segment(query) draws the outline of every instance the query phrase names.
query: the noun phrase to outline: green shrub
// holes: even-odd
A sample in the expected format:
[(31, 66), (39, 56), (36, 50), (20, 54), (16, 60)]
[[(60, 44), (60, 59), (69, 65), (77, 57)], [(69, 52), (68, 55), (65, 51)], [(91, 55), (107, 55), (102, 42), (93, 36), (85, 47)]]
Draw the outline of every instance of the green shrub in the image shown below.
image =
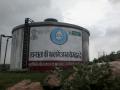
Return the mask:
[(62, 90), (120, 90), (120, 79), (119, 77), (115, 77), (113, 78), (112, 76), (110, 67), (108, 63), (99, 65), (97, 64), (92, 63), (94, 64), (91, 65), (87, 64), (83, 64), (75, 66), (77, 69), (78, 67), (78, 71), (77, 71), (75, 76), (73, 80), (69, 81), (70, 80), (66, 80), (64, 81)]

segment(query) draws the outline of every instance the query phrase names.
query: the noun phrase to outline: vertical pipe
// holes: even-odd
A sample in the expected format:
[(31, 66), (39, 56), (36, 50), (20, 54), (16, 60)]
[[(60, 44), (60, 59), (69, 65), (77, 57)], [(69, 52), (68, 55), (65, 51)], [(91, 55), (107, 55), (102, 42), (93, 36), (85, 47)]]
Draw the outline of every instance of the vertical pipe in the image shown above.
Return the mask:
[(11, 37), (8, 37), (6, 43), (5, 53), (4, 60), (4, 66), (5, 68), (6, 56), (7, 52), (8, 42), (10, 38)]
[(1, 61), (1, 53), (2, 41), (2, 35), (0, 35), (0, 63)]

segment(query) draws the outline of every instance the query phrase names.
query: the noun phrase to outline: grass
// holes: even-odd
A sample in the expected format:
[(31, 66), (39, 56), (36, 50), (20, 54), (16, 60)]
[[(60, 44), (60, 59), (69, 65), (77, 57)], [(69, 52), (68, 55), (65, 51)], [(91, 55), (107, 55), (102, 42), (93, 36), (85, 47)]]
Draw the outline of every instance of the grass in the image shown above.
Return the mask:
[[(43, 83), (43, 81), (45, 78), (49, 73), (45, 72), (18, 72), (20, 71), (16, 72), (11, 72), (5, 71), (7, 72), (0, 72), (0, 90), (4, 90), (8, 87), (12, 86), (17, 83), (23, 80), (29, 79), (30, 80), (34, 82), (35, 81)], [(73, 72), (70, 68), (70, 70), (64, 70), (59, 73), (62, 75), (61, 79), (62, 77), (62, 82)]]
[(5, 90), (6, 88), (11, 86), (18, 82), (19, 82), (25, 79), (29, 79), (33, 81), (38, 81), (42, 83), (44, 78), (46, 77), (47, 73), (43, 73), (42, 71), (42, 73), (38, 72), (39, 73), (33, 72), (0, 72), (0, 90)]

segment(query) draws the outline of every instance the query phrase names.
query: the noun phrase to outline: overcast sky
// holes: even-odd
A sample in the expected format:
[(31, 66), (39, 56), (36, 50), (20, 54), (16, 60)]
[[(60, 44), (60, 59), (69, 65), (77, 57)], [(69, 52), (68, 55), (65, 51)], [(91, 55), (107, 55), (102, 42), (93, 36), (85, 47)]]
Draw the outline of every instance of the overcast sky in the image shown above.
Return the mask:
[[(107, 54), (108, 54), (112, 51), (116, 51), (120, 50), (120, 0), (0, 0), (0, 34), (12, 35), (11, 34), (12, 28), (16, 26), (24, 23), (24, 20), (27, 16), (35, 21), (42, 21), (46, 18), (52, 17), (57, 19), (61, 22), (65, 22), (82, 26), (82, 27), (87, 28), (90, 32), (90, 60), (91, 60), (96, 57), (98, 57), (98, 52), (102, 53), (103, 51)], [(3, 47), (2, 52), (3, 50), (2, 54), (4, 55), (4, 50), (5, 44), (3, 44), (2, 47)], [(9, 63), (9, 59), (9, 55), (10, 56), (8, 52), (7, 62)], [(10, 51), (10, 47), (9, 45), (9, 50), (7, 51)], [(2, 42), (5, 43), (5, 40)]]

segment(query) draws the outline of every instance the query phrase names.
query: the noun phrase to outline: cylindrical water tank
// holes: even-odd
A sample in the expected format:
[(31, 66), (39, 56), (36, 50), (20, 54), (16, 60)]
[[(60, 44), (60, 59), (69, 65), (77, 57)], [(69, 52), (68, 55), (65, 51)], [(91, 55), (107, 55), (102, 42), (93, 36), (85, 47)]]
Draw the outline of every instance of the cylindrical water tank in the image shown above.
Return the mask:
[(43, 22), (40, 22), (26, 23), (22, 25), (20, 25), (14, 28), (12, 32), (12, 37), (13, 37), (12, 41), (11, 58), (11, 62), (10, 66), (11, 70), (20, 70), (24, 69), (39, 70), (46, 70), (51, 69), (57, 66), (60, 67), (66, 67), (71, 66), (75, 64), (79, 64), (80, 62), (89, 61), (89, 35), (90, 35), (89, 31), (82, 27), (76, 25), (65, 23), (59, 22), (55, 19), (47, 19)]

